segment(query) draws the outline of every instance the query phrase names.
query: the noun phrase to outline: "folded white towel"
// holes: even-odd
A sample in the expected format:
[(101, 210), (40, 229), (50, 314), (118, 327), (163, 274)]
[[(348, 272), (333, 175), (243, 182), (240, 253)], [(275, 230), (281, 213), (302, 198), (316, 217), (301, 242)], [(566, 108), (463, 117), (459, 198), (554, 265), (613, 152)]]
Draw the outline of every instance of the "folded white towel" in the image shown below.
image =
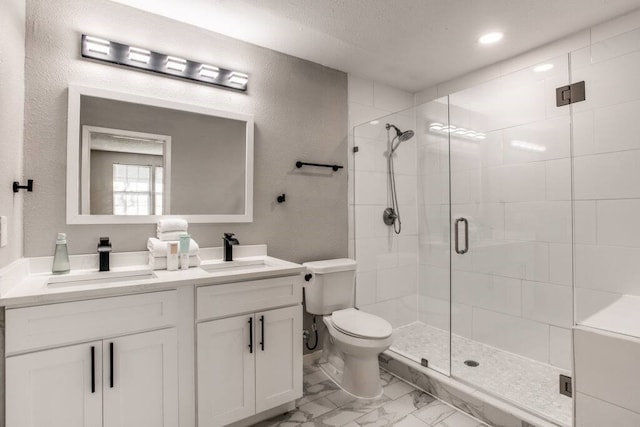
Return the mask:
[(174, 231), (170, 232), (158, 232), (157, 234), (157, 238), (162, 241), (179, 241), (181, 236), (185, 236), (189, 234), (185, 231)]
[(178, 218), (168, 218), (164, 219), (160, 219), (157, 224), (157, 233), (164, 232), (182, 231), (186, 232), (188, 228), (188, 223), (186, 220)]
[[(156, 257), (166, 257), (168, 244), (167, 241), (162, 241), (156, 238), (149, 238), (148, 240), (147, 247), (151, 254)], [(191, 256), (198, 255), (199, 250), (199, 246), (195, 240), (191, 239), (190, 238), (190, 242), (188, 254)]]
[[(163, 270), (167, 268), (167, 257), (155, 257), (149, 252), (149, 265), (152, 270)], [(201, 258), (196, 255), (189, 257), (189, 267), (195, 267), (199, 266), (201, 262)]]

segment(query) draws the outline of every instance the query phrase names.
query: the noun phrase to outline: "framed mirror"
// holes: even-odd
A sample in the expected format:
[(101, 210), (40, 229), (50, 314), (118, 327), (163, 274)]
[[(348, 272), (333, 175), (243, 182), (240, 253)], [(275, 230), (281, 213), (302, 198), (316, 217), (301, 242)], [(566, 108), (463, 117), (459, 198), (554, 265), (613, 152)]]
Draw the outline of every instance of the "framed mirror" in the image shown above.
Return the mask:
[(254, 121), (250, 115), (216, 110), (201, 106), (71, 84), (69, 88), (67, 153), (67, 224), (116, 224), (155, 223), (161, 217), (178, 216), (194, 223), (235, 223), (252, 221), (253, 195), (253, 143)]

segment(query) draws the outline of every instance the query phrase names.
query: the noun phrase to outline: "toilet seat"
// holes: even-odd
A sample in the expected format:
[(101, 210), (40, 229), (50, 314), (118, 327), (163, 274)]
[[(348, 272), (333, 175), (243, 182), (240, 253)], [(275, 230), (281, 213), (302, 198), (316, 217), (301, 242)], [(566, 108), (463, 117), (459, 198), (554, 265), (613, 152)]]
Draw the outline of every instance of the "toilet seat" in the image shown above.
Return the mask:
[(346, 308), (348, 309), (338, 310), (332, 313), (331, 318), (331, 322), (336, 329), (344, 334), (358, 338), (375, 339), (384, 339), (390, 337), (392, 333), (392, 327), (386, 320), (374, 315), (360, 311), (354, 308)]

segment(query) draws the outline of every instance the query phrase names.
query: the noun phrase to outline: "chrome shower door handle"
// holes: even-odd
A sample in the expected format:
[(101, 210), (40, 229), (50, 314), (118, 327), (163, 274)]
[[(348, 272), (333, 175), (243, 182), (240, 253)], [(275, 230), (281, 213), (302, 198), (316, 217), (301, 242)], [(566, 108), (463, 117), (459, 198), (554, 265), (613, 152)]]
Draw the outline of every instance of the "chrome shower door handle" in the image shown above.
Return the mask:
[[(456, 253), (460, 254), (464, 254), (468, 252), (469, 248), (469, 242), (468, 223), (467, 219), (463, 217), (456, 219), (454, 228), (455, 236), (455, 249)], [(460, 222), (464, 223), (465, 244), (464, 249), (459, 249), (459, 224)]]

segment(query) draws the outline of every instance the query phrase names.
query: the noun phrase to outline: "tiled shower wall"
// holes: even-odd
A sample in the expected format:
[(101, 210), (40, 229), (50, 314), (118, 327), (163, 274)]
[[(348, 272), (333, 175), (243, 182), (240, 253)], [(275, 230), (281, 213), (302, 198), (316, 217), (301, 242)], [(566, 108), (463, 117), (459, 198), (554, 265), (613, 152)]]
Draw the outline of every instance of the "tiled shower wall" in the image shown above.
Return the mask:
[[(576, 243), (575, 248), (576, 318), (578, 323), (624, 294), (640, 295), (640, 161), (640, 79), (640, 29), (636, 29), (595, 43), (590, 46), (571, 53), (572, 80), (586, 80), (587, 100), (574, 105), (574, 166)], [(640, 19), (636, 23), (640, 27)]]
[[(389, 121), (403, 130), (415, 129), (415, 117), (412, 109), (414, 98), (412, 94), (368, 80), (350, 76), (348, 80), (349, 96), (350, 150), (350, 189), (349, 194), (350, 216), (350, 254), (358, 260), (357, 274), (356, 305), (361, 309), (379, 315), (392, 323), (394, 328), (417, 320), (417, 251), (416, 184), (416, 138), (402, 143), (396, 152), (395, 163), (398, 198), (402, 219), (402, 233), (398, 236), (382, 222), (382, 212), (390, 205), (386, 171), (387, 132), (384, 125)], [(358, 147), (358, 152), (353, 154), (353, 144)], [(388, 115), (409, 108), (407, 112)]]

